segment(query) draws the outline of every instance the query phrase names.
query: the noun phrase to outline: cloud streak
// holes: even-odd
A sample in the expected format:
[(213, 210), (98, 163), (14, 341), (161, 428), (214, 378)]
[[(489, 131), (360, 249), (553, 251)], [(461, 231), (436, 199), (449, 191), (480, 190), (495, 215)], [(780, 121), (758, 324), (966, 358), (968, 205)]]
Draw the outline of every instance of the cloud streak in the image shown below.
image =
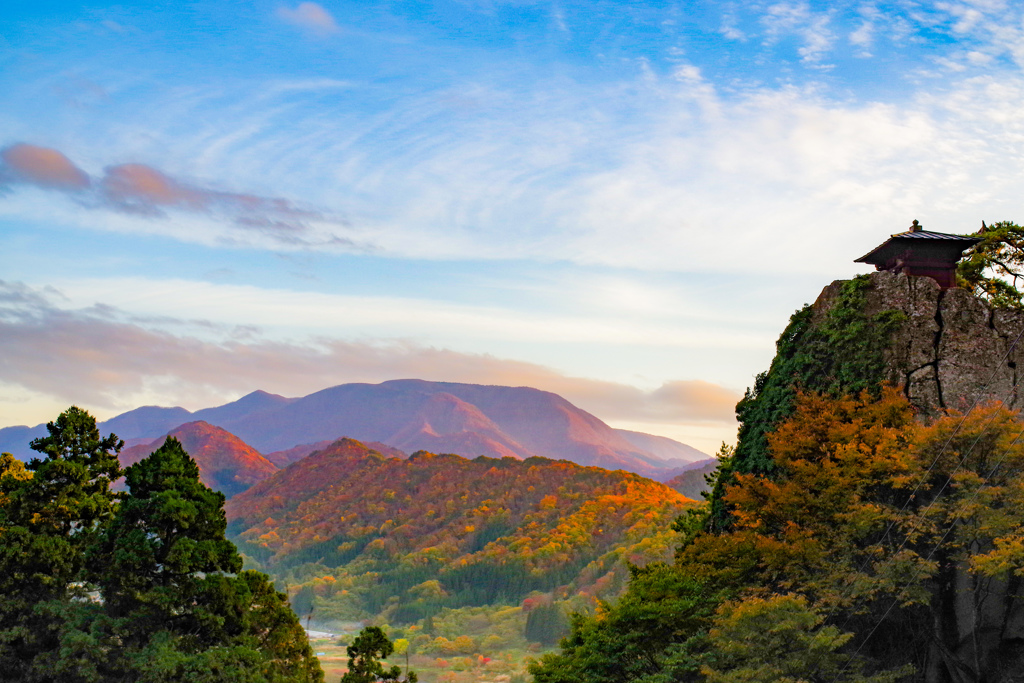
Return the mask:
[(172, 214), (198, 214), (209, 217), (222, 224), (232, 226), (243, 242), (245, 233), (257, 233), (281, 247), (292, 248), (330, 247), (354, 250), (367, 250), (369, 245), (360, 245), (342, 233), (350, 227), (347, 222), (313, 210), (299, 207), (294, 202), (281, 198), (223, 191), (174, 178), (147, 164), (130, 163), (107, 166), (99, 177), (93, 178), (58, 150), (21, 142), (0, 149), (0, 191), (23, 185), (61, 193), (81, 206), (151, 219), (169, 219)]
[[(69, 402), (122, 410), (150, 401), (199, 409), (259, 389), (287, 395), (303, 395), (335, 384), (407, 378), (533, 387), (557, 393), (605, 420), (656, 423), (719, 425), (727, 432), (734, 424), (733, 407), (740, 396), (720, 386), (702, 381), (672, 381), (651, 392), (620, 383), (568, 376), (536, 364), (389, 340), (355, 342), (331, 338), (316, 339), (304, 344), (264, 340), (250, 330), (240, 335), (226, 328), (212, 341), (182, 332), (190, 322), (159, 320), (161, 329), (110, 307), (68, 309), (59, 305), (59, 292), (0, 281), (0, 382)], [(168, 331), (177, 323), (179, 332)]]

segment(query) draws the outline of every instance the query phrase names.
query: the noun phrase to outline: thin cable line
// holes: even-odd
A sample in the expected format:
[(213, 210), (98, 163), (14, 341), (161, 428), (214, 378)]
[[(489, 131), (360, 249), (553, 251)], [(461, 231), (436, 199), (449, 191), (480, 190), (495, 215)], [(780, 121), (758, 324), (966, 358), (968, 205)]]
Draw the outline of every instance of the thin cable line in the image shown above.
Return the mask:
[[(881, 540), (889, 535), (918, 493), (953, 440), (958, 434), (975, 408), (981, 403), (981, 396), (990, 386), (998, 371), (1006, 362), (1021, 339), (1024, 335), (1023, 327), (998, 364), (994, 367), (988, 378), (976, 395), (976, 399), (958, 423), (917, 483), (915, 487), (881, 536)], [(822, 622), (818, 630), (819, 634), (826, 627), (829, 621), (837, 612), (844, 601), (852, 596), (852, 583), (839, 597)], [(936, 502), (952, 478), (969, 456), (982, 437), (980, 434), (942, 487), (925, 512)], [(1006, 396), (1006, 400), (1010, 397), (1024, 378), (1023, 375), (1015, 381)], [(864, 573), (870, 561), (863, 561), (856, 569), (856, 573)], [(894, 557), (904, 549), (908, 539), (906, 537), (898, 549), (893, 553)], [(938, 382), (938, 359), (936, 358), (935, 370), (936, 380)], [(851, 615), (843, 624), (841, 628), (845, 627), (853, 617)], [(990, 316), (995, 312), (990, 311)], [(816, 661), (820, 660), (820, 654)], [(989, 421), (993, 420), (995, 415)]]
[[(1003, 461), (1017, 442), (1024, 434), (1023, 427), (1000, 457), (987, 476), (984, 483), (980, 485), (949, 524), (949, 527), (932, 550), (925, 559), (926, 562), (930, 560), (943, 544), (948, 536), (955, 528), (956, 523), (962, 518), (964, 514), (985, 487), (990, 485), (991, 480), (1001, 466)], [(860, 653), (874, 634), (899, 602), (902, 595), (917, 579), (922, 571), (920, 566), (915, 570), (913, 578), (904, 585), (896, 595), (893, 601), (861, 643), (850, 659), (838, 673), (832, 683), (838, 683), (840, 676), (849, 668), (850, 664)]]
[[(956, 467), (952, 470), (939, 490), (925, 508), (917, 514), (926, 516), (941, 497), (956, 475), (967, 461), (977, 445), (985, 435), (985, 431), (996, 418), (998, 413), (994, 412), (979, 429), (979, 434), (969, 448), (957, 463)], [(890, 554), (894, 557), (904, 549), (909, 541), (910, 534), (917, 529), (911, 529), (911, 532), (907, 533), (897, 549)], [(862, 573), (869, 563), (864, 562), (857, 572)], [(852, 615), (842, 624), (843, 629), (852, 619)], [(906, 508), (906, 503), (897, 515), (901, 515)], [(888, 535), (888, 531), (883, 534), (883, 538)]]

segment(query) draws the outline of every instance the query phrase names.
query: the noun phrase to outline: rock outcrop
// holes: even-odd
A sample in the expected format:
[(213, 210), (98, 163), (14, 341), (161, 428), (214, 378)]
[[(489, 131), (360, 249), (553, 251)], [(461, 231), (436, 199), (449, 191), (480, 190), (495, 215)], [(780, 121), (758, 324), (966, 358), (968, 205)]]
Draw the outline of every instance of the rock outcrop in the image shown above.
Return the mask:
[[(871, 286), (865, 290), (865, 315), (870, 316), (888, 310), (900, 311), (906, 318), (892, 336), (892, 343), (884, 350), (887, 380), (901, 387), (923, 416), (934, 416), (946, 408), (967, 412), (975, 405), (999, 400), (1014, 410), (1024, 407), (1024, 399), (1018, 386), (1018, 369), (1024, 361), (1024, 313), (1003, 309), (991, 309), (985, 302), (964, 289), (941, 289), (933, 279), (883, 271), (869, 275)], [(823, 320), (837, 299), (845, 281), (836, 281), (824, 289), (813, 306), (815, 321)]]

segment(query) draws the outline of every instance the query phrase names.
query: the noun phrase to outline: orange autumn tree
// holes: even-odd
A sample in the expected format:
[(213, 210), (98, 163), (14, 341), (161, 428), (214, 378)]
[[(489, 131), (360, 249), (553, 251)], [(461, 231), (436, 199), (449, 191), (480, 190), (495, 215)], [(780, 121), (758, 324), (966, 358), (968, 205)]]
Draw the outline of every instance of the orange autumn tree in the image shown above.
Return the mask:
[(1022, 593), (1018, 574), (1024, 566), (1024, 455), (1019, 416), (996, 403), (964, 415), (952, 413), (926, 426), (915, 420), (913, 410), (900, 391), (886, 386), (877, 400), (867, 393), (835, 399), (814, 394), (799, 394), (794, 415), (767, 438), (777, 471), (772, 477), (738, 474), (724, 495), (734, 524), (726, 533), (697, 535), (677, 556), (680, 571), (734, 586), (742, 596), (754, 598), (794, 592), (807, 596), (816, 611), (855, 635), (848, 648), (869, 655), (882, 667), (912, 664), (924, 680), (977, 680), (1017, 664), (1010, 642), (1022, 637), (1012, 627), (1024, 614), (1017, 604)]
[[(696, 519), (676, 524), (685, 535), (674, 565), (663, 570), (702, 585), (687, 592), (728, 602), (656, 643), (645, 642), (643, 675), (601, 677), (600, 671), (621, 671), (614, 659), (636, 657), (633, 651), (597, 655), (587, 639), (601, 638), (606, 651), (617, 642), (631, 642), (622, 632), (622, 609), (660, 609), (640, 593), (650, 589), (640, 583), (621, 603), (590, 619), (577, 619), (562, 654), (547, 658), (533, 669), (537, 680), (553, 683), (585, 665), (589, 680), (662, 682), (724, 680), (769, 666), (755, 648), (731, 648), (721, 634), (731, 633), (736, 616), (765, 606), (763, 629), (789, 628), (801, 636), (790, 638), (770, 659), (791, 662), (807, 681), (909, 679), (930, 682), (997, 680), (1024, 665), (1020, 644), (1024, 639), (1024, 589), (1024, 442), (1020, 417), (997, 404), (976, 409), (967, 416), (951, 414), (928, 424), (920, 423), (900, 390), (884, 386), (880, 393), (834, 398), (808, 393), (797, 395), (794, 414), (767, 437), (774, 468), (771, 475), (739, 474), (721, 491), (731, 522), (724, 530), (709, 530)], [(822, 633), (829, 633), (834, 649), (799, 645), (820, 642)], [(615, 637), (602, 633), (601, 624), (615, 624)], [(657, 599), (672, 604), (663, 592)]]

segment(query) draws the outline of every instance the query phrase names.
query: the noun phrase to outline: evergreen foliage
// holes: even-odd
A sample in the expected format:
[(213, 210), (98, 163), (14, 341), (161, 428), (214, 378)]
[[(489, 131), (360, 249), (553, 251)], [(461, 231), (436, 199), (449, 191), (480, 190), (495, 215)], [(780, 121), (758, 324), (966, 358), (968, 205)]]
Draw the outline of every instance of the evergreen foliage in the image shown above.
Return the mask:
[[(913, 669), (908, 666), (871, 675), (864, 675), (865, 660), (840, 651), (854, 636), (850, 633), (841, 633), (836, 626), (822, 626), (823, 617), (810, 608), (804, 596), (786, 594), (726, 603), (717, 612), (714, 626), (710, 631), (703, 656), (683, 658), (686, 666), (698, 665), (706, 683), (776, 683), (782, 681), (799, 681), (829, 683), (890, 683), (911, 673)], [(667, 667), (678, 667), (678, 656)]]
[(524, 634), (528, 641), (539, 643), (543, 646), (550, 647), (558, 643), (563, 636), (567, 635), (568, 629), (568, 621), (562, 609), (555, 603), (537, 605), (527, 615)]
[(775, 467), (768, 449), (767, 435), (792, 414), (796, 393), (800, 390), (822, 392), (833, 396), (856, 394), (865, 389), (877, 393), (881, 383), (887, 380), (884, 354), (892, 335), (907, 318), (899, 311), (882, 311), (870, 316), (865, 314), (866, 292), (871, 285), (869, 276), (861, 275), (843, 283), (828, 313), (816, 321), (813, 307), (808, 305), (795, 313), (776, 344), (777, 353), (769, 369), (759, 375), (735, 408), (740, 425), (736, 449), (730, 458), (722, 460), (710, 497), (712, 504), (712, 524), (723, 525), (729, 520), (723, 499), (724, 486), (729, 483), (733, 472), (771, 474)]
[(628, 591), (614, 608), (606, 605), (594, 616), (573, 614), (570, 634), (562, 641), (560, 653), (546, 655), (529, 668), (536, 683), (618, 683), (643, 679), (661, 672), (666, 658), (666, 651), (671, 645), (684, 642), (707, 628), (720, 598), (699, 581), (686, 575), (663, 563), (654, 563), (643, 568), (634, 567), (632, 581)]
[(197, 465), (173, 438), (152, 455), (124, 471), (128, 492), (116, 495), (110, 485), (122, 474), (116, 456), (123, 443), (112, 435), (100, 440), (93, 417), (74, 406), (47, 427), (50, 435), (31, 444), (45, 456), (22, 468), (8, 455), (0, 459), (0, 670), (10, 679), (30, 682), (199, 681), (203, 683), (322, 681), (322, 672), (284, 595), (276, 591), (265, 574), (241, 571), (241, 557), (225, 537), (224, 497), (200, 483)]
[(983, 240), (971, 248), (957, 266), (958, 286), (969, 289), (977, 296), (984, 299), (994, 308), (1024, 309), (1024, 302), (1018, 285), (1024, 278), (1024, 227), (1009, 221), (1001, 221), (987, 227), (980, 235)]

